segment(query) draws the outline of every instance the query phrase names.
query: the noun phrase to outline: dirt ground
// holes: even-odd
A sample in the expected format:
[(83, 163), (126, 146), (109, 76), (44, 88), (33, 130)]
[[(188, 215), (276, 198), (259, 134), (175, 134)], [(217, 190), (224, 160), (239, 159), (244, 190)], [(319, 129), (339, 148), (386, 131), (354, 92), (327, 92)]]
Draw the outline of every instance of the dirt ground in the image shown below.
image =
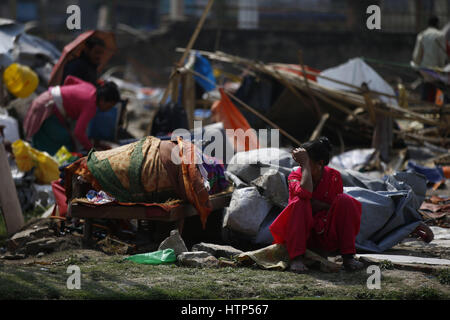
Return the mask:
[[(366, 269), (352, 273), (342, 270), (337, 273), (324, 273), (318, 270), (311, 270), (304, 274), (297, 274), (287, 271), (268, 271), (253, 267), (193, 268), (170, 265), (143, 265), (123, 260), (125, 255), (108, 255), (100, 251), (84, 249), (71, 249), (46, 255), (40, 258), (33, 257), (20, 260), (0, 260), (0, 299), (181, 299), (267, 299), (271, 300), (286, 299), (444, 299), (450, 299), (450, 269), (430, 269), (418, 270), (399, 268), (386, 264), (381, 264), (381, 289), (367, 289), (368, 274)], [(70, 275), (67, 270), (70, 265), (79, 266), (81, 273), (81, 289), (67, 289), (67, 282)], [(392, 250), (396, 253), (420, 253), (398, 247)], [(434, 252), (433, 256), (448, 257), (448, 252)]]

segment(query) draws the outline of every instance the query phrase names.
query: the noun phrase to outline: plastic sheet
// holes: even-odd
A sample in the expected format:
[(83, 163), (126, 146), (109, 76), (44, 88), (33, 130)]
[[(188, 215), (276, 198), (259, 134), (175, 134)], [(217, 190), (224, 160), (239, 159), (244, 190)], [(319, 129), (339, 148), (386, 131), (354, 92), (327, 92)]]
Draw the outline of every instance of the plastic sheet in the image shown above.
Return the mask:
[(153, 252), (141, 254), (138, 254), (125, 258), (125, 260), (130, 261), (141, 264), (159, 265), (160, 264), (168, 264), (176, 262), (176, 257), (175, 253), (173, 249), (164, 249), (166, 250), (161, 250)]
[(34, 173), (36, 177), (38, 183), (49, 184), (53, 181), (58, 179), (59, 175), (58, 162), (54, 159), (46, 152), (42, 152), (31, 147), (28, 143), (24, 141), (19, 139), (12, 144), (13, 153), (16, 161), (17, 166), (21, 171), (26, 172), (30, 170), (35, 167)]

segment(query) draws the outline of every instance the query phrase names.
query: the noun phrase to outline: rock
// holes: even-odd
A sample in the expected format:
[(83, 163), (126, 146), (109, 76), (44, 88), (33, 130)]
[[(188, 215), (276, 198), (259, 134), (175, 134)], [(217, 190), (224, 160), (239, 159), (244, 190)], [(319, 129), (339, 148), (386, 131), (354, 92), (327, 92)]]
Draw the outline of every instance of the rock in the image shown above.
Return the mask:
[(45, 254), (44, 252), (39, 252), (36, 257), (38, 258), (42, 258)]
[(223, 228), (227, 227), (235, 231), (248, 235), (253, 236), (257, 235), (261, 224), (264, 220), (272, 206), (264, 197), (260, 195), (256, 187), (248, 187), (234, 190), (229, 206), (226, 210), (223, 223)]
[(223, 257), (229, 259), (242, 253), (244, 253), (242, 251), (235, 248), (231, 246), (206, 243), (201, 242), (203, 243), (196, 244), (192, 247), (192, 251), (196, 252), (203, 251), (207, 252), (216, 257), (216, 258), (220, 258)]
[(11, 241), (17, 246), (21, 246), (25, 243), (38, 238), (49, 236), (53, 234), (53, 233), (52, 229), (51, 231), (48, 226), (37, 226), (18, 232), (11, 237), (10, 240)]
[(158, 250), (160, 250), (169, 249), (169, 248), (174, 250), (176, 256), (184, 252), (188, 252), (188, 250), (186, 246), (177, 229), (175, 229), (170, 232), (170, 236), (163, 241), (158, 248)]
[(34, 255), (40, 252), (44, 252), (48, 253), (54, 251), (60, 243), (61, 242), (51, 238), (43, 238), (41, 239), (40, 239), (28, 242), (25, 247), (25, 251), (27, 254)]
[(222, 258), (220, 258), (219, 261), (219, 267), (237, 267), (237, 263), (234, 261), (229, 260)]
[(262, 195), (267, 198), (273, 203), (277, 205), (282, 208), (286, 207), (288, 203), (289, 195), (288, 187), (285, 175), (278, 171), (273, 169), (269, 169), (262, 175), (251, 182), (251, 184), (263, 190)]
[(206, 251), (198, 251), (196, 252), (184, 252), (177, 256), (177, 260), (180, 266), (184, 266), (193, 267), (219, 267), (219, 260)]
[(18, 260), (26, 258), (26, 255), (24, 254), (7, 254), (3, 256), (2, 255), (2, 259), (9, 260)]

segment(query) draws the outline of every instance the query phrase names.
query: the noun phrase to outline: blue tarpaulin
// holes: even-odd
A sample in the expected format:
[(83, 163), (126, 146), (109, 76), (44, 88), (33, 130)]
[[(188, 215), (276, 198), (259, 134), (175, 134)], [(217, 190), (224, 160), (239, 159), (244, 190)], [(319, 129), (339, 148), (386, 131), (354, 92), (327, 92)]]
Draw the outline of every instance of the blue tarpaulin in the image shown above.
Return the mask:
[(415, 172), (398, 172), (393, 175), (386, 176), (382, 179), (373, 179), (368, 177), (362, 173), (350, 170), (341, 170), (341, 174), (344, 186), (344, 193), (348, 194), (361, 202), (362, 208), (360, 231), (356, 239), (356, 249), (361, 250), (380, 253), (391, 248), (399, 243), (417, 228), (423, 220), (418, 211), (426, 195), (426, 177)]
[(445, 180), (445, 179), (442, 168), (438, 167), (432, 168), (421, 166), (417, 164), (413, 161), (409, 161), (408, 164), (408, 168), (425, 176), (428, 182), (437, 183), (442, 181)]
[(194, 66), (194, 71), (202, 75), (208, 79), (210, 80), (210, 81), (198, 76), (194, 76), (194, 78), (201, 87), (207, 92), (208, 92), (216, 88), (215, 84), (216, 82), (215, 76), (214, 76), (212, 67), (208, 59), (204, 57), (200, 54), (195, 52), (196, 58)]

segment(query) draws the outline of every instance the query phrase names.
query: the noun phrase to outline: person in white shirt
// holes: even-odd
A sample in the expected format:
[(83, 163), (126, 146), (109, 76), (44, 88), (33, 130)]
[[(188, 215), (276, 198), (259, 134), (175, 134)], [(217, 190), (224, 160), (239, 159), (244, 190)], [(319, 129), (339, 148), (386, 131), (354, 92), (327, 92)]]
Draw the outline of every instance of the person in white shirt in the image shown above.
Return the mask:
[[(413, 54), (413, 64), (420, 67), (430, 69), (441, 69), (445, 67), (447, 60), (447, 56), (445, 35), (443, 31), (439, 30), (439, 20), (435, 15), (428, 20), (428, 28), (418, 34)], [(427, 74), (423, 73), (424, 81), (422, 88), (422, 100), (433, 102), (435, 101), (436, 87), (433, 83), (433, 81)]]

